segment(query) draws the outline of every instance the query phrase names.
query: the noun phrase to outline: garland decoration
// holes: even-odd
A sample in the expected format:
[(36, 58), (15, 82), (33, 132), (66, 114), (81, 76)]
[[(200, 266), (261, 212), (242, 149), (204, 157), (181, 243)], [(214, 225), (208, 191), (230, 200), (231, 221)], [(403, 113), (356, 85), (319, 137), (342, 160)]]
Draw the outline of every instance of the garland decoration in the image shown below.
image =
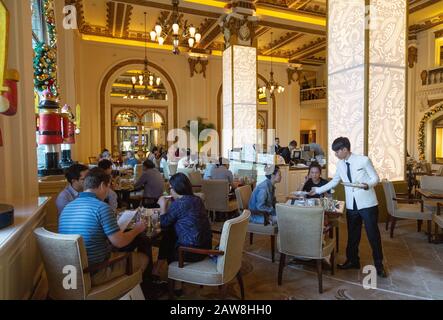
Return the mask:
[(37, 43), (34, 50), (34, 58), (33, 62), (34, 68), (34, 86), (38, 93), (40, 93), (46, 90), (50, 90), (55, 97), (59, 97), (59, 90), (57, 80), (57, 39), (54, 8), (54, 0), (43, 0), (43, 7), (45, 22), (47, 26), (49, 44), (42, 42)]
[(418, 135), (418, 142), (419, 160), (421, 161), (425, 160), (425, 130), (426, 122), (436, 114), (439, 112), (443, 111), (443, 104), (441, 104), (424, 113), (424, 116), (420, 122), (419, 126)]

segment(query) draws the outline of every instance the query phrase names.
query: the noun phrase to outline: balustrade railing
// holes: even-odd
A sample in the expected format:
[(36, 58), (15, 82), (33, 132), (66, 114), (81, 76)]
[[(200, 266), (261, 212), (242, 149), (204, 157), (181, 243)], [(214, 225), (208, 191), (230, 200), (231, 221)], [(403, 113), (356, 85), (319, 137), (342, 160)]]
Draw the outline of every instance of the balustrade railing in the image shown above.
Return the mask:
[(300, 91), (300, 97), (301, 101), (308, 101), (312, 100), (325, 99), (326, 97), (327, 92), (327, 88), (325, 87), (316, 87), (314, 88), (304, 89)]
[(438, 67), (440, 68), (436, 68), (428, 70), (423, 70), (421, 74), (422, 85), (424, 86), (426, 85), (439, 84), (443, 83), (443, 67)]

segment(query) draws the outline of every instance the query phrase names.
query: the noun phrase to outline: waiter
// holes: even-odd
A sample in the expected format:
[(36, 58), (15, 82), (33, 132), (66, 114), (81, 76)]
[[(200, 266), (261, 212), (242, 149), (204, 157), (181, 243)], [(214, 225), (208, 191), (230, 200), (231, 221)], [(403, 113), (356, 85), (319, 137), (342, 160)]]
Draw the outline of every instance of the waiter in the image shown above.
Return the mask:
[(336, 173), (333, 179), (327, 184), (321, 187), (311, 189), (310, 195), (321, 194), (334, 188), (338, 185), (340, 181), (361, 184), (361, 188), (345, 186), (347, 214), (348, 240), (346, 254), (347, 258), (344, 264), (336, 266), (340, 269), (360, 269), (359, 253), (358, 252), (361, 235), (362, 221), (364, 223), (368, 239), (372, 249), (374, 263), (377, 271), (377, 275), (384, 278), (387, 277), (383, 264), (383, 257), (381, 240), (378, 225), (378, 204), (374, 187), (379, 183), (379, 178), (369, 158), (365, 156), (357, 155), (351, 153), (351, 147), (349, 139), (345, 137), (339, 137), (332, 143), (332, 148), (336, 156), (339, 160)]

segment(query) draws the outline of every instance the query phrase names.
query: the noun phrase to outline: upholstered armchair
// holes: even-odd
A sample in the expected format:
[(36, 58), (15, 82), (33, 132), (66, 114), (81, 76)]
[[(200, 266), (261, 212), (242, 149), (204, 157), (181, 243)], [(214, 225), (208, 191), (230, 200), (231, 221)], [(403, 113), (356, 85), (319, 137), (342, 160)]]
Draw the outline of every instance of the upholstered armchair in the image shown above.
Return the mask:
[(277, 218), (279, 226), (279, 230), (277, 236), (277, 243), (280, 254), (280, 259), (278, 275), (278, 285), (282, 285), (283, 270), (285, 266), (286, 256), (293, 256), (317, 260), (316, 261), (318, 277), (319, 293), (323, 293), (322, 274), (322, 260), (330, 255), (331, 270), (331, 274), (334, 274), (335, 254), (335, 240), (324, 236), (324, 212), (322, 207), (309, 207), (293, 206), (285, 204), (277, 204), (276, 207)]
[[(122, 297), (141, 283), (142, 279), (142, 275), (141, 270), (133, 270), (132, 257), (131, 253), (123, 253), (101, 264), (89, 266), (87, 256), (82, 237), (79, 235), (65, 235), (53, 233), (48, 231), (43, 228), (39, 228), (34, 231), (43, 260), (48, 280), (49, 288), (49, 298), (60, 300), (107, 300), (118, 299)], [(91, 277), (91, 273), (105, 268), (126, 259), (127, 262), (125, 274), (98, 286), (92, 286)], [(63, 286), (64, 280), (67, 275), (63, 269), (67, 266), (72, 266), (76, 269), (77, 284), (76, 288), (66, 290)], [(140, 290), (140, 295), (143, 295)]]
[[(443, 192), (443, 176), (422, 176), (420, 182), (420, 188), (422, 189), (433, 190), (437, 190), (441, 191), (442, 194)], [(424, 207), (431, 211), (435, 213), (437, 209), (437, 205), (436, 205), (439, 200), (435, 199), (429, 199), (423, 198), (424, 202)]]
[[(221, 233), (220, 242), (218, 250), (209, 250), (181, 247), (178, 248), (179, 256), (179, 261), (171, 263), (168, 270), (169, 285), (169, 289), (170, 298), (173, 298), (174, 281), (179, 281), (204, 286), (223, 286), (224, 292), (228, 283), (236, 277), (239, 283), (242, 300), (245, 296), (242, 278), (240, 271), (242, 260), (243, 247), (250, 215), (250, 210), (244, 210), (240, 216), (225, 222)], [(208, 257), (201, 261), (192, 263), (188, 262), (184, 262), (184, 252), (190, 252), (208, 255), (217, 256), (217, 262)]]
[(390, 181), (384, 180), (382, 181), (383, 189), (385, 194), (387, 209), (389, 216), (391, 224), (390, 231), (390, 237), (393, 238), (395, 226), (398, 219), (410, 219), (418, 221), (418, 232), (422, 231), (421, 230), (421, 221), (427, 221), (428, 233), (428, 241), (431, 242), (431, 228), (432, 214), (429, 210), (425, 210), (423, 200), (421, 199), (402, 199), (397, 197), (393, 184)]
[(199, 171), (194, 171), (189, 173), (188, 177), (192, 185), (192, 186), (194, 193), (197, 192), (201, 192), (203, 180), (202, 175)]
[(438, 202), (440, 203), (437, 203), (437, 211), (435, 215), (433, 215), (433, 220), (435, 227), (435, 232), (436, 242), (438, 243), (441, 242), (437, 239), (439, 234), (439, 228), (443, 228), (443, 217), (441, 214), (443, 211), (443, 204), (442, 202)]
[[(253, 223), (249, 223), (247, 232), (250, 234), (250, 243), (252, 246), (253, 240), (253, 235), (257, 234), (270, 236), (271, 244), (271, 254), (272, 262), (276, 261), (275, 260), (275, 236), (278, 231), (277, 225), (269, 224), (265, 226), (265, 225)], [(245, 185), (247, 186), (238, 187), (235, 191), (239, 212), (241, 212), (246, 209), (249, 209), (248, 206), (250, 198), (252, 194), (252, 190), (250, 185)]]
[(229, 190), (230, 188), (228, 180), (202, 180), (202, 191), (205, 196), (205, 206), (211, 216), (212, 221), (214, 221), (214, 213), (216, 212), (229, 213), (237, 211), (237, 200), (229, 200)]

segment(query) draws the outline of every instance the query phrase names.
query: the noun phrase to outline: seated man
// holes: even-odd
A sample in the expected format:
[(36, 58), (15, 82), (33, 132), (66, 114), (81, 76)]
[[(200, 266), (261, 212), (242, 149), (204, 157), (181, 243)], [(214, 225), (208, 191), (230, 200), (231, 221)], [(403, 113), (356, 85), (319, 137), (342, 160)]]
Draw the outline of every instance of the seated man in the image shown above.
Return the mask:
[[(105, 202), (108, 203), (111, 208), (112, 212), (115, 214), (117, 210), (118, 206), (118, 197), (115, 191), (110, 188), (108, 194), (105, 199)], [(113, 163), (110, 160), (104, 159), (98, 163), (98, 167), (104, 170), (106, 174), (108, 174), (112, 179), (112, 167)]]
[(213, 168), (210, 174), (210, 179), (215, 180), (227, 180), (229, 183), (232, 189), (235, 189), (236, 186), (234, 185), (233, 180), (233, 175), (231, 171), (229, 171), (229, 164), (228, 160), (220, 157), (219, 159), (219, 163), (217, 164), (215, 168)]
[(156, 208), (158, 199), (163, 195), (165, 182), (163, 177), (152, 161), (148, 159), (144, 161), (143, 166), (143, 173), (135, 184), (135, 190), (144, 189), (143, 196), (144, 206), (148, 208)]
[(77, 198), (79, 195), (79, 193), (83, 191), (83, 185), (85, 177), (88, 172), (88, 167), (80, 164), (74, 164), (67, 169), (65, 176), (68, 182), (68, 186), (63, 190), (61, 191), (56, 200), (56, 204), (58, 211), (59, 216), (66, 205)]
[[(144, 232), (146, 228), (143, 222), (137, 222), (132, 230), (127, 232), (121, 231), (117, 223), (116, 217), (111, 211), (109, 206), (103, 202), (109, 191), (111, 177), (100, 168), (93, 168), (88, 173), (85, 179), (84, 186), (85, 191), (75, 200), (68, 204), (63, 210), (59, 220), (59, 234), (78, 234), (82, 236), (87, 253), (89, 266), (101, 263), (107, 260), (113, 256), (109, 242), (116, 248), (122, 248), (126, 247), (132, 243), (136, 237)], [(99, 285), (125, 274), (126, 265), (126, 261), (122, 260), (121, 262), (91, 274), (91, 281), (94, 286)], [(133, 262), (135, 270), (140, 269), (145, 271), (149, 260), (150, 253), (141, 251), (139, 246), (139, 251), (133, 254)], [(146, 270), (143, 275), (145, 280), (149, 275), (150, 271)]]
[(178, 162), (177, 168), (179, 169), (190, 168), (190, 167), (192, 168), (195, 164), (194, 160), (191, 157), (191, 151), (188, 149), (186, 152), (186, 157), (182, 157)]
[(133, 167), (135, 167), (136, 164), (139, 164), (138, 160), (134, 157), (134, 155), (132, 151), (127, 151), (126, 155), (126, 159), (124, 163), (126, 165)]
[[(257, 185), (252, 194), (249, 203), (249, 207), (251, 214), (250, 222), (254, 223), (267, 225), (270, 222), (275, 225), (276, 221), (276, 215), (275, 206), (276, 202), (275, 195), (275, 185), (281, 181), (281, 174), (280, 170), (278, 166), (271, 165), (265, 168), (266, 180)], [(269, 217), (269, 220), (265, 219)]]
[(285, 160), (286, 164), (292, 164), (292, 155), (293, 151), (297, 148), (297, 142), (294, 140), (293, 140), (289, 143), (288, 147), (281, 148), (280, 150), (280, 154)]

